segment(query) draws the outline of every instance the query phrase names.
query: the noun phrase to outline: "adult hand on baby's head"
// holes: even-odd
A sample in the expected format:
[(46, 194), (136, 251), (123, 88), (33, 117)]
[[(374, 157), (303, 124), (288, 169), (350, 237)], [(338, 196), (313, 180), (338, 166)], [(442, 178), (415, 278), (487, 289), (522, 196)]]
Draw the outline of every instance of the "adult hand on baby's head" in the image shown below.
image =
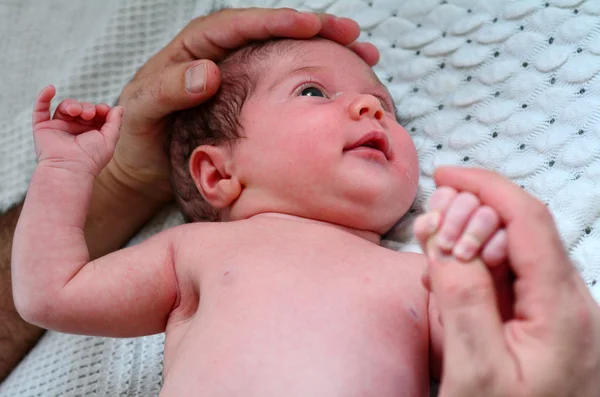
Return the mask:
[(453, 260), (436, 261), (430, 259), (430, 278), (431, 288), (439, 307), (444, 327), (444, 370), (439, 397), (503, 396), (542, 397), (592, 397), (600, 394), (600, 310), (565, 252), (551, 215), (546, 206), (506, 179), (494, 173), (482, 170), (448, 167), (439, 169), (434, 176), (438, 186), (448, 186), (462, 192), (471, 192), (485, 204), (497, 212), (506, 229), (508, 240), (508, 263), (515, 275), (513, 317), (503, 320), (498, 312), (494, 282), (487, 268), (478, 259), (468, 262)]
[(281, 37), (304, 39), (318, 35), (348, 46), (372, 66), (377, 62), (379, 54), (376, 48), (370, 44), (353, 42), (358, 38), (360, 32), (358, 24), (351, 20), (324, 14), (302, 13), (289, 9), (228, 9), (193, 20), (164, 48), (150, 59), (125, 87), (118, 103), (124, 107), (123, 126), (114, 157), (106, 171), (121, 184), (153, 200), (165, 202), (171, 199), (172, 195), (169, 179), (169, 166), (164, 147), (165, 138), (164, 133), (165, 117), (175, 111), (195, 106), (205, 101), (215, 94), (220, 84), (220, 74), (215, 62), (224, 58), (229, 52), (252, 41)]

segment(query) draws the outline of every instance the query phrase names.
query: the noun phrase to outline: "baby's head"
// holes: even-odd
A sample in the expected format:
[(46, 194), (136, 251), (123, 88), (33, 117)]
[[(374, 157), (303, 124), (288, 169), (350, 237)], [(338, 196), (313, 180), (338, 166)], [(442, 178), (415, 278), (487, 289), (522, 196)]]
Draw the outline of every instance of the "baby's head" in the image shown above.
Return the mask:
[(175, 114), (169, 127), (172, 180), (177, 200), (188, 220), (239, 220), (263, 213), (280, 213), (328, 222), (356, 229), (384, 233), (392, 227), (409, 208), (417, 193), (418, 165), (415, 147), (409, 135), (396, 121), (393, 101), (385, 87), (362, 59), (345, 47), (325, 39), (295, 40), (284, 39), (253, 44), (236, 51), (219, 64), (222, 80), (219, 92), (206, 104)]

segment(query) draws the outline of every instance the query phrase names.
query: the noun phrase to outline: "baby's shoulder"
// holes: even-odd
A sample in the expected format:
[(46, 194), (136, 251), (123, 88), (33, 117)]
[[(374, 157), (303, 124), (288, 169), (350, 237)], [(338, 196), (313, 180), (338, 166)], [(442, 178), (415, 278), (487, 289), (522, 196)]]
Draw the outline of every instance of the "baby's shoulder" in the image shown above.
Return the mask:
[(210, 222), (198, 222), (188, 223), (176, 226), (168, 230), (168, 232), (172, 233), (175, 240), (181, 243), (189, 243), (194, 242), (197, 244), (206, 241), (212, 241), (216, 239), (224, 240), (230, 235), (234, 234), (229, 224), (224, 222)]
[(426, 267), (427, 263), (425, 255), (419, 253), (399, 251), (393, 249), (388, 247), (381, 246), (379, 252), (382, 258), (409, 266), (417, 268), (422, 269)]

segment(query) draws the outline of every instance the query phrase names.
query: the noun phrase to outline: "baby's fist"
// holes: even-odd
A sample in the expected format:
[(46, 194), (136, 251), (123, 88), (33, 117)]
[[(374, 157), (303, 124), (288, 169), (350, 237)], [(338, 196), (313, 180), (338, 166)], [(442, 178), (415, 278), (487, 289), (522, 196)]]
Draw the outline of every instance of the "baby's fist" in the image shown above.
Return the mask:
[(505, 261), (507, 256), (507, 239), (505, 230), (501, 228), (499, 215), (491, 207), (481, 204), (478, 198), (473, 194), (463, 192), (459, 193), (449, 187), (440, 187), (432, 195), (429, 202), (429, 212), (423, 215), (416, 220), (414, 228), (415, 233), (424, 251), (428, 251), (431, 237), (435, 236), (435, 243), (440, 251), (450, 254), (462, 261), (469, 261), (479, 255), (485, 264), (493, 268)]
[(34, 105), (33, 122), (34, 141), (39, 164), (66, 169), (78, 172), (87, 172), (96, 177), (112, 158), (120, 129), (123, 111), (121, 107), (110, 108), (107, 104), (94, 105), (90, 103), (68, 99), (60, 102), (52, 118), (50, 112), (51, 101), (57, 90), (51, 85), (43, 89), (38, 96)]

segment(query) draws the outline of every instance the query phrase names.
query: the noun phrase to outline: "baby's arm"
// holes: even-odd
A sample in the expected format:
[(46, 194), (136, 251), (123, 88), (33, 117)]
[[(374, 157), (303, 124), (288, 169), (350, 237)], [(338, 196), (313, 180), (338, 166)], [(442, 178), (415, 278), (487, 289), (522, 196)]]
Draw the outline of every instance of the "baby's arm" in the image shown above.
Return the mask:
[[(481, 205), (477, 197), (469, 193), (460, 193), (448, 188), (439, 188), (432, 196), (429, 203), (430, 211), (415, 222), (415, 232), (425, 253), (429, 255), (433, 254), (444, 260), (444, 257), (453, 257), (464, 262), (466, 266), (486, 266), (497, 287), (499, 304), (505, 316), (511, 316), (507, 311), (510, 307), (510, 287), (506, 274), (509, 273), (506, 265), (507, 251), (507, 242), (505, 230), (501, 229), (500, 219), (496, 212), (489, 207)], [(443, 353), (443, 327), (435, 296), (430, 293), (429, 308), (431, 375), (437, 379), (441, 379)], [(426, 272), (422, 281), (430, 291), (429, 276)]]
[(33, 118), (34, 138), (38, 163), (30, 184), (15, 234), (12, 263), (13, 271), (13, 292), (17, 309), (26, 320), (40, 326), (64, 332), (94, 334), (113, 336), (132, 336), (156, 333), (164, 331), (168, 315), (177, 303), (177, 289), (172, 256), (173, 232), (169, 231), (154, 237), (139, 245), (90, 261), (83, 230), (95, 178), (112, 157), (120, 128), (122, 109), (67, 100), (60, 104), (52, 119), (50, 115), (50, 102), (56, 91), (50, 85), (42, 91), (36, 100)]

